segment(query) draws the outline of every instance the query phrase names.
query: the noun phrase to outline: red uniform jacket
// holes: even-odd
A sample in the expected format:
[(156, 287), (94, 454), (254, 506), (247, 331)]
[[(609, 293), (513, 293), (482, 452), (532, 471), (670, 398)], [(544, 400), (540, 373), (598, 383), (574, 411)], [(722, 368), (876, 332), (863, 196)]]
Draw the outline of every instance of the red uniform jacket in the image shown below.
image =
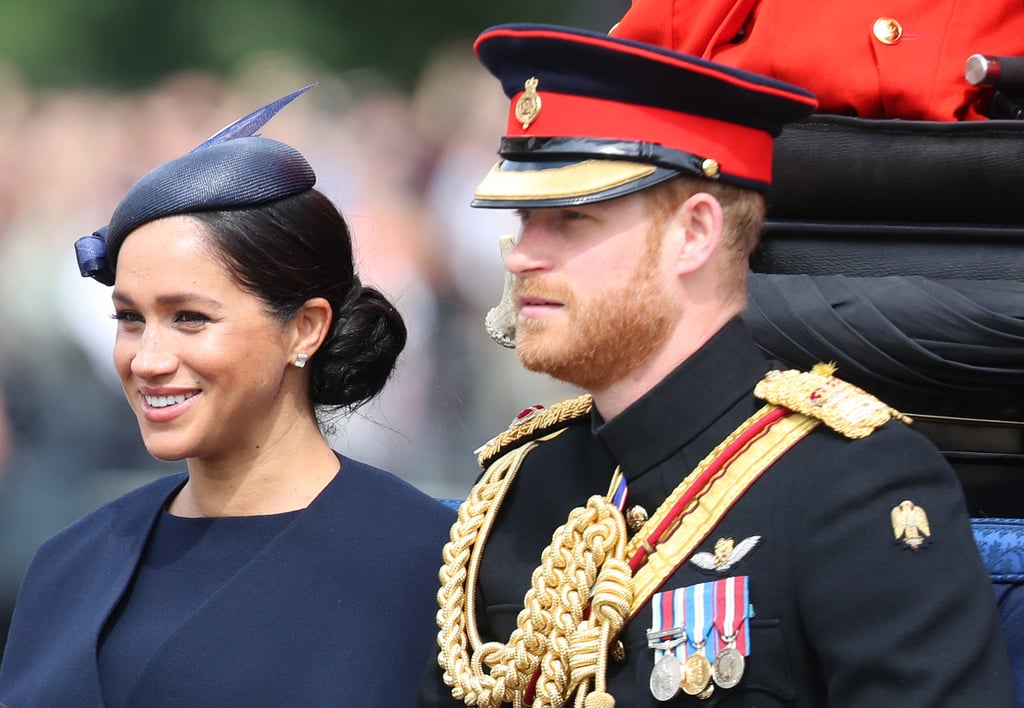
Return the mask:
[(815, 0), (636, 0), (613, 32), (615, 36), (647, 42), (791, 82), (817, 92), (820, 103), (819, 112), (871, 118), (892, 118), (945, 121), (982, 119), (993, 89), (973, 86), (964, 79), (965, 60), (973, 53), (1009, 56), (1024, 56), (1024, 4), (1017, 0), (969, 3), (956, 0), (836, 0), (828, 3)]

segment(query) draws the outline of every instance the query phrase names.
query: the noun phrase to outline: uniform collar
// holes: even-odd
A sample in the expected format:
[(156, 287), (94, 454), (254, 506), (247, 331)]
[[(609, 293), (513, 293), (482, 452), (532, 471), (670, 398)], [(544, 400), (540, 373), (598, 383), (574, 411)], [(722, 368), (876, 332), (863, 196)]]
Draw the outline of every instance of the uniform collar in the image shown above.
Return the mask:
[(592, 410), (592, 429), (596, 438), (601, 441), (629, 479), (634, 479), (677, 452), (743, 398), (750, 395), (754, 386), (770, 367), (764, 355), (757, 347), (743, 322), (737, 318), (730, 321), (701, 348), (643, 396), (610, 421), (604, 421), (596, 409)]

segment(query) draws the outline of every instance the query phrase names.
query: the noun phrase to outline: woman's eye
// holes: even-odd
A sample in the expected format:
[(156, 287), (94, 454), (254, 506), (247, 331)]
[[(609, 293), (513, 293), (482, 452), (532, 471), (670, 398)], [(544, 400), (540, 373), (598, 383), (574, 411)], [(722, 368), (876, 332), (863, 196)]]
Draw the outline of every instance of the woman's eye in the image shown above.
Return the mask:
[(190, 311), (183, 311), (176, 314), (175, 319), (176, 322), (187, 324), (204, 324), (210, 321), (209, 317), (201, 313)]
[(142, 316), (138, 313), (130, 310), (117, 310), (110, 316), (115, 320), (119, 322), (126, 323), (142, 322), (143, 320)]

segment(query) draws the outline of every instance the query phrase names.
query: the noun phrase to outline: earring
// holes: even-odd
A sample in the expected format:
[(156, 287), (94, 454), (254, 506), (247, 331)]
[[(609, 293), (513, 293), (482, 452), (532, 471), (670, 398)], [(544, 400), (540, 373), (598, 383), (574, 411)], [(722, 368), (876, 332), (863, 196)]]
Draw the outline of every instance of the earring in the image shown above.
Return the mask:
[(308, 359), (308, 355), (304, 352), (299, 352), (296, 356), (294, 363), (295, 368), (303, 368), (306, 364)]

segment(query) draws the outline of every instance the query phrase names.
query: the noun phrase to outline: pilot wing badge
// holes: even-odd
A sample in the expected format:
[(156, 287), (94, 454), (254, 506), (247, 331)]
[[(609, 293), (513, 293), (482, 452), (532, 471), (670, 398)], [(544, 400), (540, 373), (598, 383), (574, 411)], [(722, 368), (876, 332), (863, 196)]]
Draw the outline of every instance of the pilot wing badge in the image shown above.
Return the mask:
[(720, 538), (715, 543), (713, 552), (701, 551), (694, 554), (689, 561), (704, 570), (719, 572), (726, 572), (748, 555), (757, 545), (761, 541), (761, 536), (750, 536), (737, 543), (733, 538)]

